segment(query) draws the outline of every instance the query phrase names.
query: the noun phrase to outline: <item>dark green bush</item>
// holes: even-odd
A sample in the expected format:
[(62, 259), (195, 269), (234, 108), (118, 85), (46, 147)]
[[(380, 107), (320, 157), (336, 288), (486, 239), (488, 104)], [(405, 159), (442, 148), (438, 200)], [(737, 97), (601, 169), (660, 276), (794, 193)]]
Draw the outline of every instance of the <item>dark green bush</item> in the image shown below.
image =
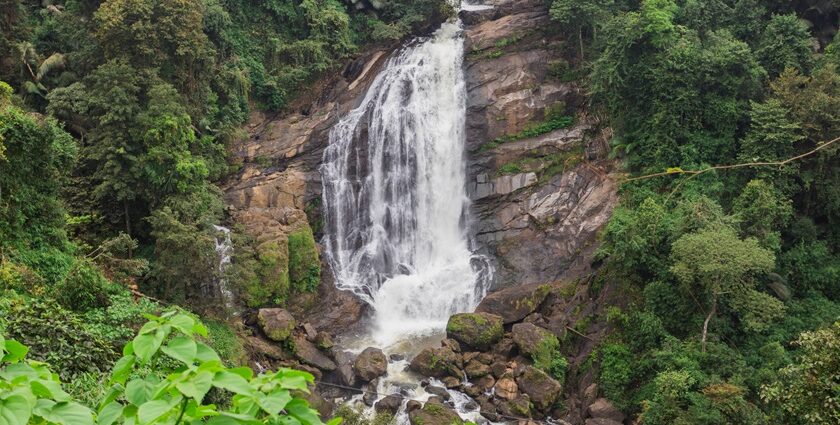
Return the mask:
[(30, 347), (30, 357), (52, 365), (64, 380), (69, 380), (86, 373), (96, 373), (108, 371), (117, 354), (108, 342), (95, 333), (90, 331), (79, 318), (56, 302), (46, 299), (34, 299), (28, 300), (16, 299), (0, 312), (8, 318), (6, 325), (6, 335)]
[(106, 308), (110, 303), (107, 290), (109, 283), (94, 264), (88, 260), (79, 259), (61, 282), (55, 288), (56, 299), (64, 308), (79, 312), (84, 312), (96, 308)]

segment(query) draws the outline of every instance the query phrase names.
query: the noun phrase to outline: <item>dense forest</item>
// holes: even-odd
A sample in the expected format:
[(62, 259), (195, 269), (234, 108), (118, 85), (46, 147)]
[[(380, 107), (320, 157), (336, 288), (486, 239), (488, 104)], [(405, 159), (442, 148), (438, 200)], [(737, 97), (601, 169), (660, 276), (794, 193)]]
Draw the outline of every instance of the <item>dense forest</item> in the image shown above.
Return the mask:
[[(241, 129), (253, 110), (288, 112), (322, 76), (339, 71), (354, 55), (374, 47), (393, 46), (453, 15), (454, 9), (444, 0), (363, 2), (331, 0), (43, 0), (0, 0), (0, 332), (0, 420), (0, 424), (50, 423), (93, 424), (88, 406), (106, 423), (187, 423), (214, 416), (210, 423), (321, 423), (302, 399), (290, 396), (312, 377), (287, 370), (259, 378), (242, 368), (246, 350), (218, 309), (202, 300), (207, 283), (219, 279), (214, 241), (225, 209), (217, 184), (243, 166), (227, 154), (232, 143), (248, 135)], [(612, 130), (611, 157), (622, 166), (621, 202), (603, 233), (598, 260), (601, 279), (619, 283), (627, 303), (609, 310), (614, 331), (592, 357), (604, 395), (641, 424), (840, 424), (840, 85), (840, 2), (825, 0), (547, 0), (554, 30), (564, 35), (564, 62), (550, 64), (558, 78), (579, 81), (587, 88), (587, 108)], [(201, 325), (192, 314), (161, 311), (176, 305), (203, 317)], [(230, 279), (259, 279), (241, 267)], [(291, 416), (277, 416), (270, 403), (280, 403)], [(314, 290), (311, 282), (292, 285), (292, 290)], [(50, 365), (23, 362), (26, 345), (29, 357)], [(227, 417), (216, 412), (214, 403), (228, 409)], [(252, 267), (273, 260), (257, 256)]]

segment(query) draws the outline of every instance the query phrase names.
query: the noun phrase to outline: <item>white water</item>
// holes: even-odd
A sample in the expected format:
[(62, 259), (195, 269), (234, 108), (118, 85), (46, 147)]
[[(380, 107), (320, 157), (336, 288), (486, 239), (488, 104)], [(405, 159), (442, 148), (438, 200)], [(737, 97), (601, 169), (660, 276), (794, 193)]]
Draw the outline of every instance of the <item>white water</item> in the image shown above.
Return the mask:
[(234, 296), (232, 291), (229, 287), (227, 278), (225, 274), (227, 267), (231, 262), (233, 251), (233, 246), (231, 238), (231, 229), (222, 226), (214, 225), (214, 229), (217, 233), (215, 240), (215, 250), (218, 260), (218, 271), (219, 275), (215, 284), (225, 306), (229, 310), (234, 309)]
[(441, 333), (450, 315), (473, 309), (486, 293), (491, 271), (484, 260), (471, 252), (467, 230), (469, 201), (466, 194), (464, 146), (466, 92), (463, 74), (463, 43), (460, 20), (444, 24), (431, 38), (418, 40), (395, 54), (372, 83), (363, 101), (332, 129), (322, 168), (326, 225), (325, 247), (339, 288), (353, 291), (373, 306), (374, 313), (368, 341), (386, 349), (399, 343)]

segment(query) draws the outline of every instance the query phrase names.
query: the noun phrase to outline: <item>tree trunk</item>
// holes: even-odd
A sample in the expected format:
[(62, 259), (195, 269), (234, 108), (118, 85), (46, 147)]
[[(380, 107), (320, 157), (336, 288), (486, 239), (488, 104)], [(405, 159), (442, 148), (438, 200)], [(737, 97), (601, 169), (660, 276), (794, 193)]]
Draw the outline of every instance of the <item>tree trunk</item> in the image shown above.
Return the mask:
[[(123, 201), (124, 205), (124, 211), (126, 231), (127, 235), (131, 238), (131, 231), (130, 220), (128, 200), (124, 199)], [(133, 256), (131, 245), (129, 245), (127, 255), (130, 260)]]
[(583, 65), (584, 59), (584, 46), (582, 32), (582, 26), (583, 25), (579, 26), (579, 46), (580, 52), (579, 50), (581, 66)]
[(705, 353), (706, 351), (706, 347), (708, 328), (709, 323), (712, 317), (715, 315), (717, 306), (717, 297), (716, 294), (713, 298), (712, 306), (707, 316), (704, 321), (702, 333), (701, 344), (701, 351)]

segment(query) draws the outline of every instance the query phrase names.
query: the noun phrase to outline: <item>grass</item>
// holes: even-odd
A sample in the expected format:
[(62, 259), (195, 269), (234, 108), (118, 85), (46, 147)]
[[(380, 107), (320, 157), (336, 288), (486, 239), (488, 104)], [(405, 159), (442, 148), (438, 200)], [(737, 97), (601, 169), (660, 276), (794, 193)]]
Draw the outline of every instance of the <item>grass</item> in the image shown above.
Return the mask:
[(518, 133), (501, 136), (493, 140), (482, 145), (478, 150), (482, 152), (488, 151), (494, 149), (504, 143), (525, 139), (537, 137), (559, 129), (570, 127), (574, 122), (574, 118), (566, 115), (558, 115), (553, 108), (548, 108), (546, 115), (549, 117), (543, 121), (529, 125), (524, 129)]

